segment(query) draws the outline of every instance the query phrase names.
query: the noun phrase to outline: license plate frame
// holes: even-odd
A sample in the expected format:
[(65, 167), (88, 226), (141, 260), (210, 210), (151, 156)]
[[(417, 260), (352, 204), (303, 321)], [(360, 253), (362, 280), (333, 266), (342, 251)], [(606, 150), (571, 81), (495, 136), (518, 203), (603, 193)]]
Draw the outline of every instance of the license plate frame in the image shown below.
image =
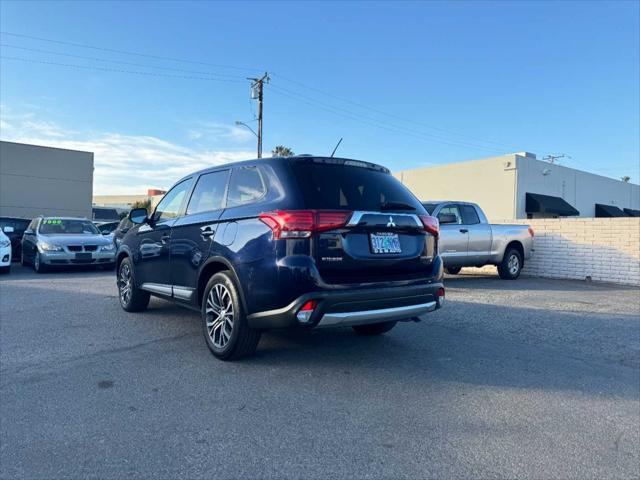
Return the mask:
[(92, 261), (92, 253), (88, 252), (80, 252), (75, 254), (75, 260), (77, 261), (86, 262), (88, 263)]
[(397, 255), (402, 253), (399, 237), (398, 233), (388, 232), (375, 232), (369, 234), (369, 241), (371, 253), (375, 255)]

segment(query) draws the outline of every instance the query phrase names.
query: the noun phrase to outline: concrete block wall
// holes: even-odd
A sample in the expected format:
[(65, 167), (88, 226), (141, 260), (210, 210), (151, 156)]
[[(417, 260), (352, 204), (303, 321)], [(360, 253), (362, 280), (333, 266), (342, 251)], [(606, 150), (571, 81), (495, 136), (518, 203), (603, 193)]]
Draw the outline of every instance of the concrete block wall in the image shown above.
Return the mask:
[[(524, 264), (523, 275), (551, 278), (574, 279), (599, 281), (640, 286), (640, 218), (575, 218), (492, 221), (495, 223), (529, 224), (534, 230), (534, 257)], [(495, 267), (483, 267), (483, 271), (495, 271)]]

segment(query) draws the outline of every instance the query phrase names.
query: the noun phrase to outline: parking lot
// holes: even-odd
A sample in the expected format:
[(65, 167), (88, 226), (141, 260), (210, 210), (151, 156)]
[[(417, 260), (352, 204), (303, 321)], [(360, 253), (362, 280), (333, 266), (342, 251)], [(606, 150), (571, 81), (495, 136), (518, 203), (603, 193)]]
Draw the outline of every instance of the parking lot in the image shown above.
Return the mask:
[(264, 334), (255, 357), (235, 363), (219, 362), (208, 352), (201, 334), (198, 314), (156, 299), (144, 314), (126, 314), (118, 304), (114, 272), (54, 272), (40, 275), (16, 265), (11, 274), (0, 277), (1, 359), (0, 406), (1, 410), (0, 455), (2, 478), (268, 478), (421, 478), (430, 477), (637, 478), (640, 452), (640, 293), (638, 289), (578, 282), (522, 278), (512, 282), (467, 274), (447, 279), (447, 305), (443, 310), (427, 315), (421, 323), (401, 324), (384, 336), (371, 338), (354, 335), (350, 329), (297, 333)]

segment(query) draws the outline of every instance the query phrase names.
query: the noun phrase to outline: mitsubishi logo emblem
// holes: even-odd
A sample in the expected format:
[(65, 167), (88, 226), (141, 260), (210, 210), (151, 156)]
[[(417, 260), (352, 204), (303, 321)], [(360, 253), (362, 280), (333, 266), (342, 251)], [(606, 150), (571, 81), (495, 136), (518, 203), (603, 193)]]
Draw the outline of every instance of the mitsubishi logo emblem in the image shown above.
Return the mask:
[(396, 227), (396, 225), (393, 220), (393, 218), (391, 215), (389, 218), (389, 221), (386, 226), (389, 227)]

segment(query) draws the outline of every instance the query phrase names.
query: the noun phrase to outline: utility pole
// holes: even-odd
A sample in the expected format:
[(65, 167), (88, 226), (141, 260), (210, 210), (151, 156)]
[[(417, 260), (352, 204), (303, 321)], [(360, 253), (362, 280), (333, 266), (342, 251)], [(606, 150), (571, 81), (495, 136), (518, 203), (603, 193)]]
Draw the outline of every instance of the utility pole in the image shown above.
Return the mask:
[(270, 79), (267, 72), (260, 78), (246, 78), (252, 81), (251, 88), (251, 99), (258, 99), (258, 132), (257, 157), (262, 159), (263, 121), (263, 91), (264, 83), (268, 83)]

